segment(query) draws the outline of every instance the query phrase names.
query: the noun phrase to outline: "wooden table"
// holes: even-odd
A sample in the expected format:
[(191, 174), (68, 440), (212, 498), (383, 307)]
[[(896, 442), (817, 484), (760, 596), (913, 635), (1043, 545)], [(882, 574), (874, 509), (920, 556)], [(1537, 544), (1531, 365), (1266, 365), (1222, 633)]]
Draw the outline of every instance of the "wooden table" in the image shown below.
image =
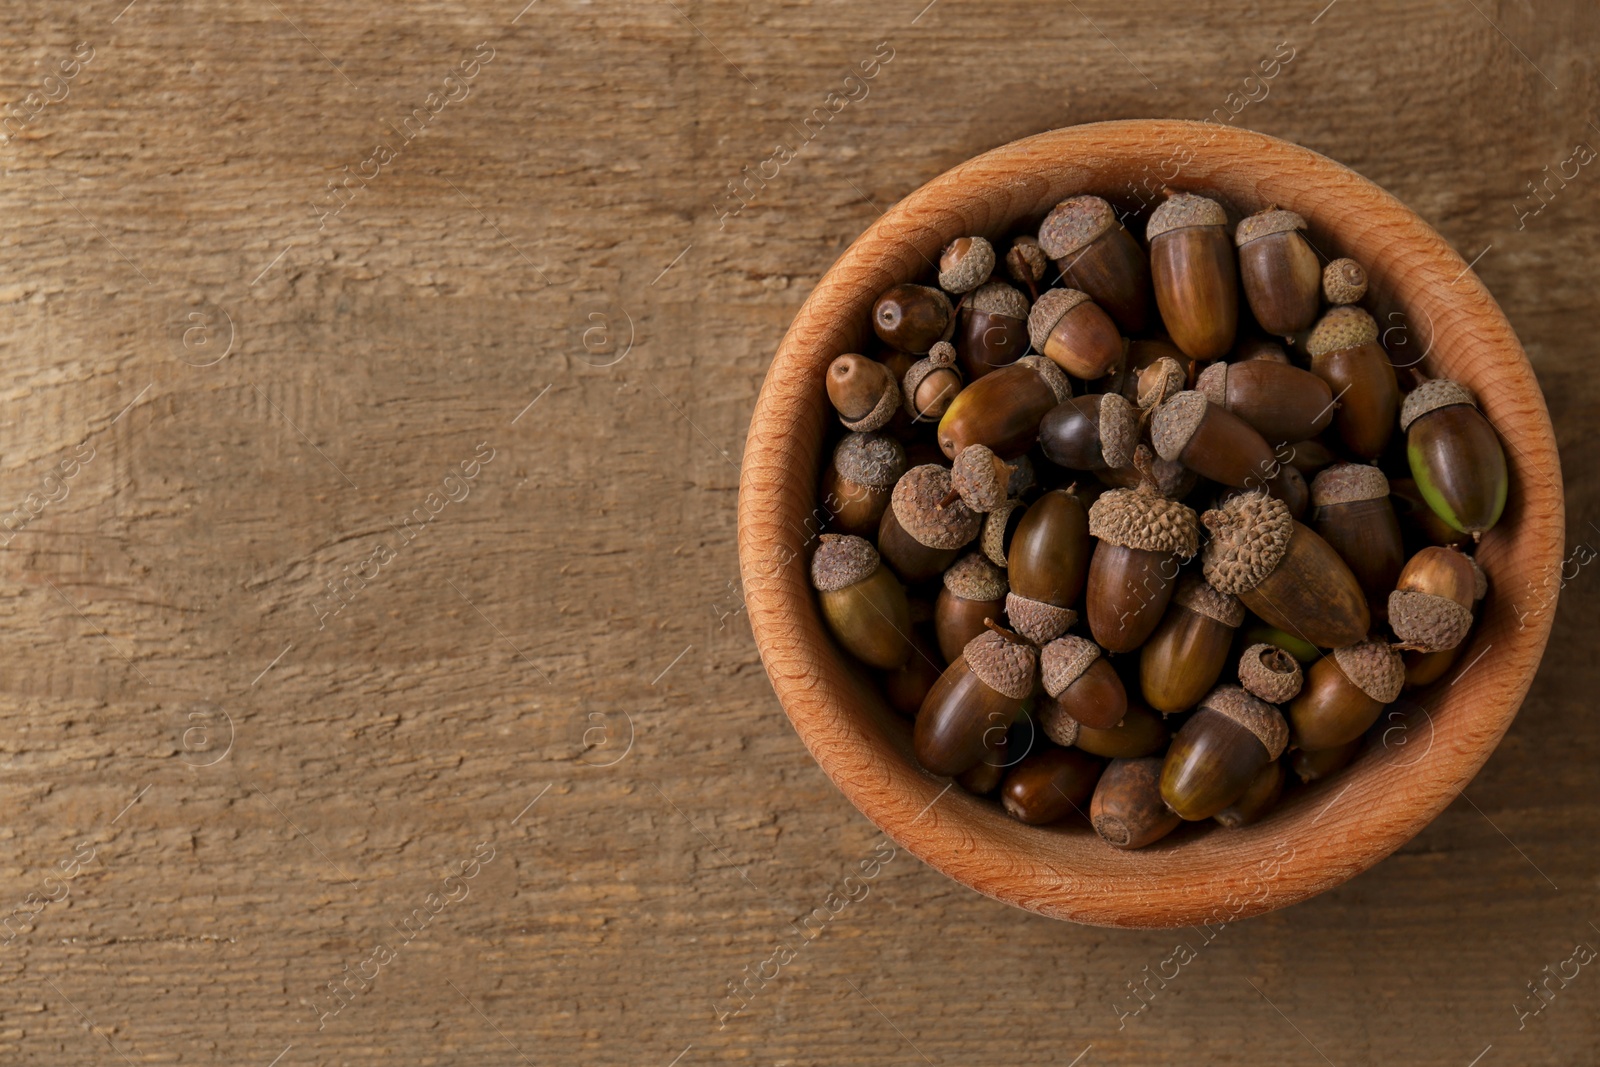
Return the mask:
[[(6, 803), (0, 1062), (22, 1064), (472, 1064), (1251, 1063), (1566, 1064), (1592, 1062), (1600, 1035), (1600, 972), (1576, 962), (1600, 942), (1596, 867), (1600, 568), (1572, 564), (1545, 670), (1501, 749), (1463, 798), (1396, 857), (1311, 903), (1218, 931), (1120, 933), (1054, 923), (980, 898), (889, 847), (818, 771), (777, 709), (742, 615), (734, 543), (740, 441), (770, 353), (815, 280), (880, 209), (958, 160), (1035, 130), (1106, 117), (1219, 115), (1340, 158), (1402, 197), (1474, 261), (1529, 349), (1567, 454), (1571, 546), (1600, 546), (1593, 460), (1597, 177), (1593, 157), (1599, 15), (1580, 2), (1237, 3), (901, 4), (343, 3), (14, 4), (3, 16), (5, 270), (0, 282), (0, 580), (9, 605), (0, 720), (0, 792)], [(827, 895), (874, 855), (879, 874), (830, 916)]]

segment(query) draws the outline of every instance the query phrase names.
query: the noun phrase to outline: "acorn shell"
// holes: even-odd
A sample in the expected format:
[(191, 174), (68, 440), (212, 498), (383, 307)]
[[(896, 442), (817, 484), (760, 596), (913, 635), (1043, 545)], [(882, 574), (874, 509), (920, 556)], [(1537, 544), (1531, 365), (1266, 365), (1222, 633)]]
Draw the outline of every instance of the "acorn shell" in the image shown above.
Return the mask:
[(1348, 305), (1358, 303), (1367, 292), (1368, 278), (1366, 271), (1357, 261), (1347, 258), (1332, 260), (1324, 269), (1322, 281), (1323, 294), (1331, 305)]
[(984, 556), (1001, 568), (1007, 567), (1005, 537), (1011, 514), (1022, 506), (1018, 500), (1007, 500), (990, 512), (984, 519), (981, 533), (980, 548)]
[(1150, 489), (1111, 489), (1096, 499), (1089, 509), (1089, 531), (1092, 536), (1119, 546), (1161, 553), (1171, 553), (1186, 558), (1193, 556), (1199, 547), (1199, 528), (1195, 512), (1184, 504), (1163, 497)]
[(1306, 342), (1306, 352), (1313, 357), (1378, 341), (1379, 333), (1376, 322), (1369, 313), (1358, 307), (1350, 306), (1337, 306), (1328, 311), (1313, 329)]
[(857, 432), (870, 432), (878, 430), (887, 425), (900, 404), (900, 390), (891, 373), (886, 380), (886, 384), (874, 408), (861, 418), (852, 421), (840, 416), (840, 421), (847, 429)]
[(1087, 671), (1102, 652), (1100, 646), (1093, 641), (1072, 634), (1050, 641), (1040, 653), (1040, 670), (1044, 689), (1053, 698), (1058, 696)]
[(1027, 297), (1019, 290), (1003, 282), (989, 281), (973, 290), (967, 301), (967, 306), (976, 311), (1023, 320), (1028, 318), (1030, 307)]
[(1322, 470), (1312, 481), (1310, 493), (1311, 506), (1318, 507), (1388, 498), (1390, 494), (1388, 479), (1377, 466), (1354, 463), (1339, 463)]
[(976, 537), (982, 524), (982, 516), (958, 499), (947, 505), (941, 504), (952, 489), (951, 472), (938, 464), (925, 464), (909, 470), (896, 484), (890, 499), (895, 519), (908, 535), (926, 547), (945, 550), (961, 548)]
[(1041, 352), (1045, 350), (1045, 344), (1055, 327), (1066, 314), (1081, 304), (1092, 301), (1089, 295), (1076, 289), (1058, 288), (1044, 292), (1034, 304), (1028, 316), (1028, 329), (1031, 342), (1035, 350)]
[(811, 564), (812, 585), (821, 592), (834, 592), (848, 587), (868, 578), (879, 568), (879, 555), (872, 543), (859, 536), (832, 534), (822, 534)]
[(979, 553), (971, 552), (958, 559), (942, 576), (943, 585), (952, 594), (963, 599), (975, 601), (997, 601), (1006, 596), (1008, 587), (1005, 572)]
[(1211, 619), (1231, 629), (1236, 629), (1243, 623), (1246, 613), (1244, 606), (1235, 596), (1218, 591), (1199, 575), (1190, 572), (1181, 576), (1173, 595), (1174, 602), (1195, 613)]
[(1389, 594), (1388, 605), (1389, 625), (1404, 647), (1426, 652), (1449, 650), (1459, 645), (1471, 628), (1474, 618), (1469, 610), (1450, 598), (1419, 591), (1395, 590)]
[(993, 451), (982, 444), (967, 446), (955, 459), (951, 471), (952, 487), (968, 507), (977, 512), (989, 512), (1008, 499), (1011, 465), (1002, 463)]
[(985, 685), (1004, 696), (1017, 700), (1024, 700), (1032, 693), (1037, 665), (1037, 653), (1031, 645), (1011, 640), (993, 631), (987, 631), (970, 640), (961, 653), (968, 667)]
[(1068, 259), (1118, 224), (1116, 215), (1110, 204), (1101, 197), (1089, 195), (1071, 197), (1057, 204), (1042, 222), (1038, 234), (1038, 244), (1047, 256), (1055, 260)]
[(1385, 641), (1368, 641), (1359, 644), (1334, 650), (1332, 654), (1339, 668), (1352, 683), (1373, 700), (1381, 704), (1389, 704), (1399, 697), (1405, 681), (1405, 669), (1402, 657)]
[(846, 435), (835, 448), (833, 458), (835, 468), (840, 476), (858, 485), (880, 489), (890, 489), (906, 471), (907, 459), (903, 446), (894, 438), (882, 434), (856, 432)]
[(1205, 394), (1197, 390), (1189, 390), (1174, 395), (1156, 408), (1151, 419), (1151, 439), (1157, 453), (1163, 459), (1171, 461), (1179, 460), (1184, 449), (1189, 443), (1205, 416), (1209, 402)]
[(1217, 202), (1206, 197), (1188, 193), (1176, 193), (1155, 209), (1146, 226), (1146, 241), (1153, 241), (1163, 234), (1182, 228), (1196, 226), (1227, 226), (1226, 210)]
[(1302, 690), (1304, 678), (1301, 665), (1292, 655), (1275, 645), (1258, 642), (1248, 647), (1241, 656), (1238, 667), (1238, 677), (1243, 688), (1262, 700), (1272, 704), (1283, 704), (1294, 698)]
[(1406, 396), (1401, 408), (1400, 425), (1403, 431), (1409, 430), (1412, 423), (1425, 414), (1443, 407), (1460, 404), (1478, 407), (1476, 399), (1468, 388), (1455, 381), (1447, 379), (1436, 379), (1425, 382)]
[[(956, 241), (947, 246), (941, 256), (938, 282), (940, 287), (950, 293), (965, 293), (981, 285), (990, 277), (996, 262), (994, 249), (988, 240), (980, 236), (963, 238), (968, 242), (966, 249), (959, 254), (955, 253)], [(955, 260), (947, 267), (946, 258)]]
[(1006, 615), (1011, 627), (1036, 645), (1043, 645), (1062, 634), (1077, 621), (1078, 615), (1076, 611), (1008, 592), (1006, 596)]
[(1235, 240), (1237, 246), (1242, 247), (1251, 241), (1277, 233), (1303, 230), (1307, 228), (1307, 222), (1303, 217), (1292, 211), (1280, 209), (1269, 209), (1250, 216), (1242, 220), (1236, 229)]
[(1252, 590), (1274, 571), (1287, 549), (1294, 530), (1294, 522), (1287, 503), (1258, 491), (1231, 496), (1220, 508), (1207, 511), (1201, 519), (1212, 535), (1204, 550), (1203, 567), (1206, 577), (1217, 590), (1235, 595)]

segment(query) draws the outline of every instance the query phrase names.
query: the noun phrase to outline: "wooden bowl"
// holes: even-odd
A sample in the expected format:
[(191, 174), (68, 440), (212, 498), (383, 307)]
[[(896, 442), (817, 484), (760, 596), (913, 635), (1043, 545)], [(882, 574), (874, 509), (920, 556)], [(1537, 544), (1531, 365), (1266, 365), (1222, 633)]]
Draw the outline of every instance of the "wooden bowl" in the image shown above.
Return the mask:
[[(1564, 530), (1562, 486), (1553, 429), (1532, 369), (1504, 315), (1462, 258), (1426, 223), (1372, 182), (1312, 151), (1246, 130), (1190, 122), (1122, 120), (1043, 133), (988, 152), (932, 180), (890, 209), (843, 254), (803, 305), (773, 360), (754, 412), (744, 454), (738, 522), (744, 592), (754, 636), (779, 700), (809, 751), (850, 801), (891, 838), (948, 876), (994, 898), (1049, 916), (1097, 925), (1151, 928), (1225, 922), (1295, 903), (1356, 876), (1409, 840), (1452, 801), (1489, 757), (1527, 693), (1548, 637)], [(1328, 256), (1351, 256), (1367, 267), (1379, 322), (1393, 353), (1405, 341), (1431, 375), (1453, 377), (1470, 386), (1505, 443), (1512, 479), (1508, 509), (1477, 550), (1491, 589), (1468, 647), (1444, 680), (1391, 711), (1381, 739), (1347, 770), (1294, 795), (1264, 821), (1242, 830), (1189, 827), (1151, 848), (1125, 853), (1103, 844), (1084, 823), (1033, 829), (920, 768), (912, 757), (908, 723), (888, 709), (867, 674), (839, 651), (825, 631), (808, 578), (808, 562), (822, 519), (816, 492), (824, 436), (835, 417), (824, 394), (823, 372), (833, 358), (866, 343), (871, 303), (889, 285), (927, 276), (945, 243), (962, 235), (1002, 236), (1071, 195), (1092, 192), (1127, 205), (1137, 189), (1164, 185), (1215, 195), (1243, 214), (1274, 204), (1305, 216), (1313, 242)]]

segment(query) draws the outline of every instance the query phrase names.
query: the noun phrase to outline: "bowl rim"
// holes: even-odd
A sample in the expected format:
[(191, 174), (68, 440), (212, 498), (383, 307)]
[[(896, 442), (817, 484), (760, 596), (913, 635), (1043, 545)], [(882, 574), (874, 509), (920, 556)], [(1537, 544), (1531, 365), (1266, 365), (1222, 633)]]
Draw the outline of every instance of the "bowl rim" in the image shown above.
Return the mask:
[[(889, 208), (838, 258), (804, 302), (773, 358), (753, 412), (742, 465), (738, 512), (739, 553), (746, 608), (759, 652), (780, 703), (811, 755), (857, 809), (892, 839), (936, 869), (979, 892), (1038, 914), (1094, 925), (1140, 928), (1225, 923), (1302, 901), (1369, 868), (1419, 833), (1471, 781), (1514, 719), (1548, 641), (1554, 610), (1518, 613), (1513, 591), (1546, 587), (1559, 569), (1564, 537), (1564, 501), (1553, 427), (1531, 366), (1502, 311), (1463, 258), (1417, 215), (1367, 178), (1311, 150), (1250, 130), (1179, 120), (1122, 120), (1051, 130), (1001, 146), (946, 171)], [(820, 376), (831, 358), (861, 343), (871, 299), (889, 285), (924, 275), (949, 239), (974, 232), (992, 237), (1072, 194), (1138, 192), (1132, 177), (1152, 175), (1175, 189), (1211, 192), (1243, 211), (1276, 204), (1304, 215), (1325, 254), (1357, 257), (1390, 311), (1384, 335), (1427, 321), (1427, 350), (1418, 363), (1471, 386), (1505, 444), (1514, 486), (1505, 515), (1476, 550), (1492, 586), (1476, 627), (1450, 678), (1391, 708), (1383, 738), (1344, 772), (1298, 793), (1266, 819), (1245, 829), (1185, 835), (1133, 853), (1111, 849), (1086, 830), (1025, 827), (914, 764), (903, 723), (825, 634), (807, 577), (808, 549), (822, 529), (816, 479), (828, 413)]]

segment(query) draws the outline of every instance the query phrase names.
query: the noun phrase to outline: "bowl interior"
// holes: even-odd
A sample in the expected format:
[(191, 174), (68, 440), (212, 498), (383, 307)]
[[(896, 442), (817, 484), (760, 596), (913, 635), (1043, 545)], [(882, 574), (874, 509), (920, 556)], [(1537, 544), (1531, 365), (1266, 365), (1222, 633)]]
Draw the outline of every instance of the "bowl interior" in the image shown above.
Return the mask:
[[(825, 771), (871, 821), (930, 865), (982, 893), (1043, 914), (1097, 925), (1147, 927), (1224, 922), (1294, 903), (1364, 871), (1417, 833), (1471, 780), (1514, 718), (1546, 644), (1552, 613), (1528, 611), (1524, 601), (1551, 581), (1559, 568), (1564, 522), (1559, 464), (1549, 417), (1526, 357), (1499, 308), (1463, 260), (1422, 220), (1374, 184), (1327, 158), (1271, 137), (1207, 123), (1132, 121), (1094, 124), (1041, 134), (986, 153), (931, 181), (890, 209), (846, 251), (804, 304), (774, 358), (753, 416), (743, 464), (739, 516), (741, 566), (752, 629), (774, 688), (800, 737)], [(818, 508), (816, 475), (832, 415), (821, 383), (831, 359), (864, 343), (871, 302), (887, 286), (926, 275), (947, 241), (970, 233), (1000, 238), (1072, 194), (1095, 193), (1146, 217), (1164, 186), (1214, 195), (1242, 214), (1276, 204), (1306, 217), (1311, 241), (1326, 257), (1352, 256), (1369, 270), (1372, 309), (1396, 365), (1419, 364), (1432, 376), (1457, 378), (1473, 389), (1505, 445), (1513, 485), (1505, 515), (1477, 549), (1491, 586), (1469, 646), (1443, 680), (1388, 709), (1382, 739), (1347, 770), (1287, 800), (1264, 821), (1236, 832), (1188, 827), (1144, 851), (1121, 852), (1103, 844), (1085, 825), (1029, 828), (916, 766), (905, 721), (888, 709), (872, 683), (833, 644), (821, 624), (805, 568), (825, 516)]]

